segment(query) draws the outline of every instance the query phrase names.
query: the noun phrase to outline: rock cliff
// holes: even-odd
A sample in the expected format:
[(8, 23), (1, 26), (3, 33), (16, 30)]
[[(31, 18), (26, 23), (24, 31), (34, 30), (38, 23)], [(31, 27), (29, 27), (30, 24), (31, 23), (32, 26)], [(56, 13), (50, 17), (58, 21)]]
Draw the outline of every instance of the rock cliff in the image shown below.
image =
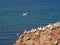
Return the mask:
[(48, 26), (42, 27), (38, 27), (37, 29), (33, 29), (29, 31), (24, 31), (24, 34), (20, 35), (19, 39), (18, 39), (14, 45), (60, 45), (60, 22), (57, 22), (57, 23), (46, 25)]

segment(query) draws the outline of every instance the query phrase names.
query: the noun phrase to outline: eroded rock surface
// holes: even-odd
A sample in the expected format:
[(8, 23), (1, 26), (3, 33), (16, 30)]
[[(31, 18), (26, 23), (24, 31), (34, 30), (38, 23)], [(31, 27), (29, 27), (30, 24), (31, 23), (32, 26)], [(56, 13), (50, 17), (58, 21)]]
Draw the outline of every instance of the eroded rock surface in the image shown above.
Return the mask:
[[(36, 31), (33, 31), (34, 29), (31, 32), (30, 31), (29, 32), (28, 31), (21, 35), (14, 45), (60, 45), (60, 22), (57, 22), (57, 23), (49, 25), (51, 24), (47, 25), (47, 26), (46, 25), (44, 29), (43, 28), (37, 28), (37, 29), (35, 29)], [(27, 33), (28, 32), (28, 33)]]

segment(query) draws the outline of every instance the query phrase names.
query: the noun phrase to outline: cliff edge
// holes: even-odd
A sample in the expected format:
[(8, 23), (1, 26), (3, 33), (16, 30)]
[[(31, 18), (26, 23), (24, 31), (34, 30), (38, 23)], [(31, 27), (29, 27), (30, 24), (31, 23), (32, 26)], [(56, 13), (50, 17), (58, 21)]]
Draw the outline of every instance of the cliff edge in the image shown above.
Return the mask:
[(19, 39), (18, 39), (14, 45), (60, 45), (60, 22), (57, 22), (57, 23), (46, 25), (48, 26), (42, 27), (38, 27), (37, 29), (33, 29), (29, 31), (24, 31), (24, 34), (20, 35)]

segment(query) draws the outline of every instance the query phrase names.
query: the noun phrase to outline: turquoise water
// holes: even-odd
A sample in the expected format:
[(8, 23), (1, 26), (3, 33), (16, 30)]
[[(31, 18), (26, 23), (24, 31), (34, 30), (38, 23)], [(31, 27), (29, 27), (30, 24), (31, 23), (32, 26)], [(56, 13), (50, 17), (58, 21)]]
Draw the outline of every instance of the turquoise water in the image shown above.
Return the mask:
[(27, 16), (22, 16), (22, 14), (25, 10), (14, 11), (10, 11), (0, 12), (0, 45), (13, 45), (18, 38), (17, 33), (22, 34), (25, 29), (30, 30), (32, 28), (36, 28), (40, 26), (44, 26), (50, 23), (54, 23), (60, 21), (60, 10), (58, 9), (42, 9), (38, 10), (34, 9), (36, 10), (29, 10), (29, 15)]

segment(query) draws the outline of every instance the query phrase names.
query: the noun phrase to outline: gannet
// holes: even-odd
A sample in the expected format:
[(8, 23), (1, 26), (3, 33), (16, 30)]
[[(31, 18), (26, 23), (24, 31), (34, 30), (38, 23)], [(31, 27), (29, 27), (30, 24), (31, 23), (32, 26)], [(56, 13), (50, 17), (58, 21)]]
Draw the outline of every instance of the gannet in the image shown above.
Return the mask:
[(49, 28), (53, 25), (51, 24), (50, 24), (45, 27)]
[(36, 35), (39, 35), (39, 32), (35, 32)]
[(19, 42), (17, 39), (16, 43)]
[(32, 31), (27, 31), (27, 33), (30, 33)]
[(59, 27), (59, 24), (57, 23), (54, 24), (55, 27)]
[(29, 40), (31, 38), (27, 37), (26, 36), (26, 40)]
[(54, 26), (59, 27), (60, 27), (60, 22), (58, 22), (54, 24)]
[(37, 32), (35, 31), (37, 30), (32, 28), (31, 32)]
[(47, 28), (51, 29), (55, 28), (53, 24), (50, 24), (46, 26)]
[(28, 12), (26, 12), (22, 14), (24, 15), (22, 16), (27, 16), (28, 14)]
[(38, 27), (37, 30), (42, 30), (42, 27)]
[(55, 28), (53, 24), (50, 26), (50, 30), (51, 29)]
[(47, 28), (45, 27), (43, 27), (42, 30), (43, 31)]
[(25, 33), (27, 33), (26, 29), (24, 32)]
[(23, 38), (25, 36), (21, 34), (19, 38)]

